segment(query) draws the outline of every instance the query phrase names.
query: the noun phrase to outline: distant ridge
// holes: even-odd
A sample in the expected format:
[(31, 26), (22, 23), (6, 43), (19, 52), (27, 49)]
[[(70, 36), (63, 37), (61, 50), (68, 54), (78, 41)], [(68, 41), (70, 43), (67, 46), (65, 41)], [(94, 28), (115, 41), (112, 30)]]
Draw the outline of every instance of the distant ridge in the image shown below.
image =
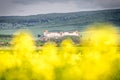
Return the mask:
[(22, 15), (17, 15), (5, 16), (0, 16), (1, 17), (21, 17), (34, 16), (42, 15), (46, 15), (59, 14), (70, 14), (68, 13), (72, 14), (70, 13), (75, 13), (88, 12), (92, 12), (105, 11), (118, 10), (120, 10), (120, 8), (114, 8), (112, 9), (106, 9), (94, 10), (90, 10), (86, 11), (88, 10), (84, 11), (80, 11), (72, 12), (58, 13), (48, 13), (40, 14), (28, 15), (20, 16)]
[(98, 22), (100, 23), (105, 22), (109, 22), (111, 23), (119, 26), (120, 24), (120, 9), (107, 9), (109, 10), (105, 10), (89, 11), (82, 11), (78, 12), (64, 13), (57, 13), (41, 14), (36, 15), (24, 16), (0, 16), (0, 29), (16, 29), (28, 27), (41, 26), (46, 26), (51, 27), (56, 26), (60, 27), (61, 26), (68, 26), (70, 25), (75, 26), (79, 25), (80, 26), (88, 25), (92, 23)]

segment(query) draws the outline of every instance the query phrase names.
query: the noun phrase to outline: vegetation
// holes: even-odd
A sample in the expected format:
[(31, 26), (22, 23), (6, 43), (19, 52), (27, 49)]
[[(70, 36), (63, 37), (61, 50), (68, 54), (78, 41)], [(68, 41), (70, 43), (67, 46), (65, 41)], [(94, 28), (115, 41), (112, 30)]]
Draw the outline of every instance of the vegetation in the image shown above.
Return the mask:
[(6, 50), (0, 49), (0, 80), (120, 80), (120, 53), (118, 45), (117, 47), (118, 41), (118, 37), (117, 30), (111, 25), (101, 25), (101, 27), (97, 28), (93, 27), (89, 29), (86, 29), (90, 31), (90, 34), (87, 34), (91, 40), (83, 41), (82, 40), (83, 46), (82, 47), (78, 46), (77, 47), (71, 39), (66, 39), (61, 42), (59, 47), (57, 47), (56, 43), (52, 42), (47, 42), (38, 50), (36, 50), (36, 48), (34, 40), (32, 36), (30, 33), (24, 32), (20, 32), (11, 40), (12, 45), (10, 50)]
[[(70, 30), (74, 29), (78, 29), (79, 31), (84, 28), (85, 28), (85, 26), (93, 23), (100, 22), (98, 23), (105, 22), (109, 22), (114, 24), (118, 26), (119, 24), (120, 26), (120, 9), (111, 9), (113, 10), (108, 10), (92, 11), (85, 11), (81, 12), (67, 13), (59, 13), (47, 14), (43, 14), (28, 16), (1, 16), (0, 19), (0, 30), (8, 30), (12, 29), (13, 30), (19, 29), (23, 28), (22, 29), (26, 28), (32, 30), (34, 27), (35, 29), (33, 30), (37, 30), (37, 33), (39, 30), (39, 33), (36, 34), (39, 34), (40, 32), (40, 29), (46, 27), (46, 29), (48, 29), (52, 27), (53, 28), (57, 27), (57, 28), (53, 30), (58, 30), (62, 29), (60, 27), (64, 28), (63, 30), (68, 30), (69, 25), (70, 26), (73, 28)], [(67, 26), (67, 29), (64, 29), (66, 28)]]

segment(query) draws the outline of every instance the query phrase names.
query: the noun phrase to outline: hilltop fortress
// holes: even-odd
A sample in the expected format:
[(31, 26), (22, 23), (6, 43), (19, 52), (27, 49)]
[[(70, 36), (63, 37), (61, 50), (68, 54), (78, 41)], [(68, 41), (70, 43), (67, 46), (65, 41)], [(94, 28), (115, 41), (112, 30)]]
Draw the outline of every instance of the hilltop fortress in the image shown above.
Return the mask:
[(70, 32), (68, 31), (62, 32), (63, 31), (59, 32), (55, 31), (57, 32), (50, 32), (47, 30), (46, 29), (43, 33), (43, 35), (37, 35), (41, 38), (38, 38), (43, 41), (45, 40), (46, 41), (50, 39), (57, 39), (67, 36), (73, 36), (78, 37), (83, 40), (89, 40), (91, 38), (87, 35), (91, 33), (90, 31), (86, 31), (78, 32), (78, 30), (70, 31)]
[(76, 30), (72, 32), (50, 32), (47, 30), (45, 30), (43, 34), (45, 36), (43, 37), (50, 38), (54, 38), (67, 36), (79, 36), (79, 34), (77, 30)]

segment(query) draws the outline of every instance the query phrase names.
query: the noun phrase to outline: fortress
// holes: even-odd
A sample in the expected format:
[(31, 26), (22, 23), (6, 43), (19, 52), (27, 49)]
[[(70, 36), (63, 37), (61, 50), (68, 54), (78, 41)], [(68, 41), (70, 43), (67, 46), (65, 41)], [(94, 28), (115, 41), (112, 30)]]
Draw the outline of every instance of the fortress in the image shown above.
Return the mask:
[(46, 29), (43, 33), (43, 36), (39, 39), (41, 40), (45, 40), (46, 41), (53, 38), (54, 39), (56, 39), (61, 38), (65, 36), (72, 36), (79, 37), (81, 39), (85, 40), (89, 40), (89, 36), (86, 34), (89, 34), (89, 32), (83, 32), (85, 31), (79, 32), (78, 31), (78, 30), (73, 31), (69, 32), (70, 31), (60, 32), (55, 31), (57, 32), (50, 32), (47, 30)]
[(76, 30), (72, 32), (50, 32), (47, 30), (45, 30), (43, 34), (45, 36), (43, 37), (50, 38), (62, 37), (67, 36), (79, 36), (79, 34), (77, 30)]

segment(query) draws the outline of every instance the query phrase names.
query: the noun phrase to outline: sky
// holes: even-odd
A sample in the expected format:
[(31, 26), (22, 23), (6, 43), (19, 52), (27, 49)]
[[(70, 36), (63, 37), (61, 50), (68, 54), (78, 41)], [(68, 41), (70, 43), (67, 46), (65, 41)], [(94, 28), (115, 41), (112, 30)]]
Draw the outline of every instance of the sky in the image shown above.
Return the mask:
[(0, 0), (0, 16), (20, 16), (33, 15), (40, 14), (55, 13), (65, 13), (72, 12), (87, 11), (95, 10), (110, 9), (116, 9), (120, 8), (120, 0)]

